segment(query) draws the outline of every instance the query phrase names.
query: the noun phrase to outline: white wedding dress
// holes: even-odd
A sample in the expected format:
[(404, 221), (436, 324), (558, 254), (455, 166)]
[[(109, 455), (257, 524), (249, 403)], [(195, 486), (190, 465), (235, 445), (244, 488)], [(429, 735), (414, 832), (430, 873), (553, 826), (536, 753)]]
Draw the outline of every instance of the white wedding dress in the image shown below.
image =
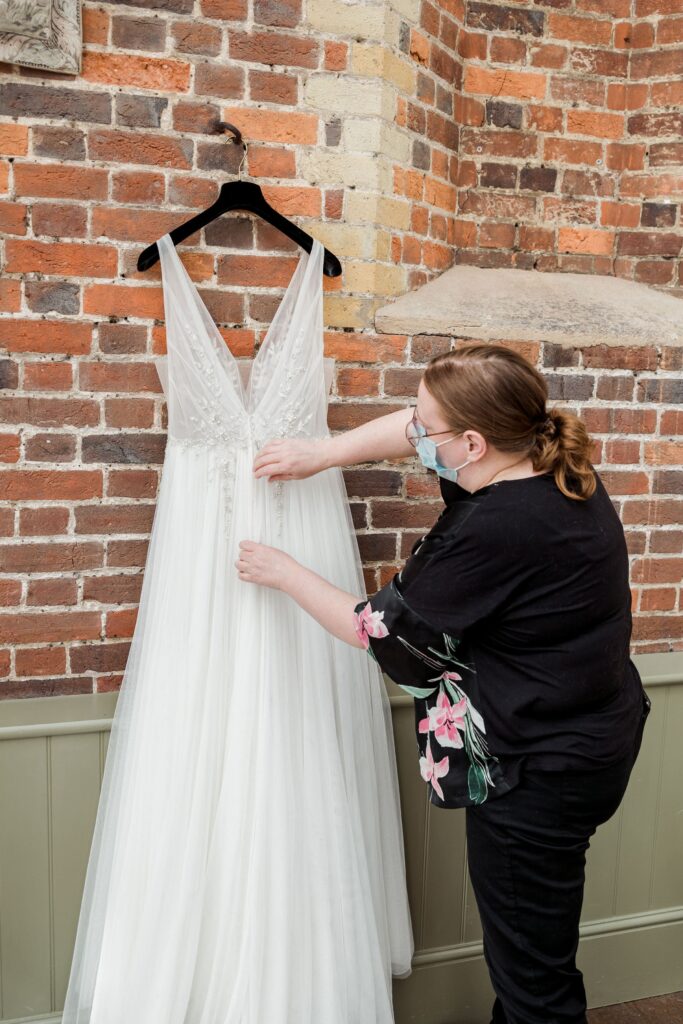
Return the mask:
[(162, 372), (168, 405), (168, 440), (145, 569), (138, 618), (113, 720), (62, 1021), (66, 1024), (389, 1024), (393, 1019), (391, 976), (410, 974), (413, 940), (407, 896), (397, 776), (389, 702), (379, 667), (366, 652), (335, 639), (283, 592), (240, 580), (235, 566), (239, 541), (247, 538), (280, 548), (359, 599), (366, 597), (359, 554), (341, 471), (335, 467), (304, 480), (278, 482), (252, 476), (255, 451), (273, 437), (328, 436), (322, 313), (322, 244), (315, 239), (310, 255), (304, 250), (244, 386), (239, 362), (226, 346), (167, 234), (159, 241), (168, 349)]

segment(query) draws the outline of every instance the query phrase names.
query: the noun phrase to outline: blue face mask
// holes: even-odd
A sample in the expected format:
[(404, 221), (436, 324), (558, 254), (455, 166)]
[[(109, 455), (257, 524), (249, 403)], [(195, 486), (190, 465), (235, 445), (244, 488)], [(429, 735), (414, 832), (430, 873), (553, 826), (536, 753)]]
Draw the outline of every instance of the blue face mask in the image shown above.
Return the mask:
[(425, 432), (423, 428), (418, 424), (416, 426), (419, 438), (415, 447), (418, 455), (421, 461), (424, 466), (437, 472), (437, 474), (452, 482), (457, 483), (458, 471), (472, 461), (468, 459), (457, 467), (445, 467), (438, 461), (437, 448), (442, 444), (448, 443), (444, 441), (437, 443), (433, 442), (431, 438), (424, 436)]

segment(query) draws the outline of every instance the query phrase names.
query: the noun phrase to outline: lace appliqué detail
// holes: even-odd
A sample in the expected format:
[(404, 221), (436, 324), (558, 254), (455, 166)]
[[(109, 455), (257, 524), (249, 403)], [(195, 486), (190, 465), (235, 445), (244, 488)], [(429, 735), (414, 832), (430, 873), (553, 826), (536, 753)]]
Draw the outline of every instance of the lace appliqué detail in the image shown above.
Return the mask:
[[(302, 414), (300, 404), (292, 394), (294, 386), (301, 374), (299, 360), (307, 337), (304, 328), (297, 333), (288, 352), (288, 360), (278, 391), (279, 402), (276, 420), (259, 406), (251, 413), (245, 407), (241, 413), (230, 413), (225, 407), (225, 396), (221, 388), (215, 367), (196, 333), (188, 323), (182, 323), (183, 334), (211, 395), (198, 394), (193, 396), (199, 412), (188, 417), (193, 432), (191, 436), (176, 436), (169, 432), (168, 443), (174, 447), (190, 451), (216, 449), (210, 463), (209, 481), (220, 477), (227, 525), (232, 514), (235, 485), (235, 461), (237, 453), (252, 443), (256, 452), (269, 440), (276, 437), (303, 437), (313, 440), (314, 410)], [(285, 481), (277, 480), (269, 483), (274, 509), (275, 533), (279, 539), (282, 535), (284, 519)], [(262, 370), (267, 365), (275, 372), (276, 361), (272, 346), (263, 354), (269, 358), (254, 366), (251, 372)], [(250, 395), (258, 388), (259, 375), (251, 382)], [(218, 358), (220, 358), (215, 339), (210, 340)], [(327, 429), (319, 438), (329, 436)]]

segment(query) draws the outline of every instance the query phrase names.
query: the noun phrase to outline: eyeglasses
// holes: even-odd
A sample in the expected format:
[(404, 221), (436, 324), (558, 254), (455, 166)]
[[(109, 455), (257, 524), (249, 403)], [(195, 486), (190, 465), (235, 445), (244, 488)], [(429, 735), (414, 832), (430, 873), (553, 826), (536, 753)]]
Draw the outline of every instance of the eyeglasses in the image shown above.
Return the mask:
[[(413, 410), (413, 416), (406, 426), (405, 434), (407, 439), (412, 446), (416, 447), (420, 438), (434, 436), (445, 433), (452, 433), (452, 430), (446, 430), (434, 432), (426, 432), (421, 424), (417, 421), (416, 405), (411, 407)], [(436, 448), (456, 438), (452, 437), (438, 443), (434, 443)]]

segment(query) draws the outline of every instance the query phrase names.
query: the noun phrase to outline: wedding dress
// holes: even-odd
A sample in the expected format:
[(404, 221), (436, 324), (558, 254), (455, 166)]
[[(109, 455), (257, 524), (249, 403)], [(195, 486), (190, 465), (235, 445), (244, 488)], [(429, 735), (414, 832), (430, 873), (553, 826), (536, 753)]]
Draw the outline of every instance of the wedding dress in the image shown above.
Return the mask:
[(270, 438), (328, 436), (322, 313), (322, 244), (315, 239), (310, 255), (304, 250), (244, 385), (238, 359), (229, 351), (167, 234), (159, 240), (168, 349), (163, 376), (168, 406), (168, 437), (134, 635), (112, 725), (63, 1014), (63, 1024), (387, 1024), (393, 1020), (391, 976), (410, 974), (413, 940), (407, 896), (396, 764), (388, 698), (379, 667), (364, 651), (334, 638), (283, 592), (238, 579), (235, 563), (242, 538), (280, 547), (342, 589), (366, 597), (361, 565), (341, 471), (335, 467), (303, 480), (273, 482), (252, 476), (256, 450)]

